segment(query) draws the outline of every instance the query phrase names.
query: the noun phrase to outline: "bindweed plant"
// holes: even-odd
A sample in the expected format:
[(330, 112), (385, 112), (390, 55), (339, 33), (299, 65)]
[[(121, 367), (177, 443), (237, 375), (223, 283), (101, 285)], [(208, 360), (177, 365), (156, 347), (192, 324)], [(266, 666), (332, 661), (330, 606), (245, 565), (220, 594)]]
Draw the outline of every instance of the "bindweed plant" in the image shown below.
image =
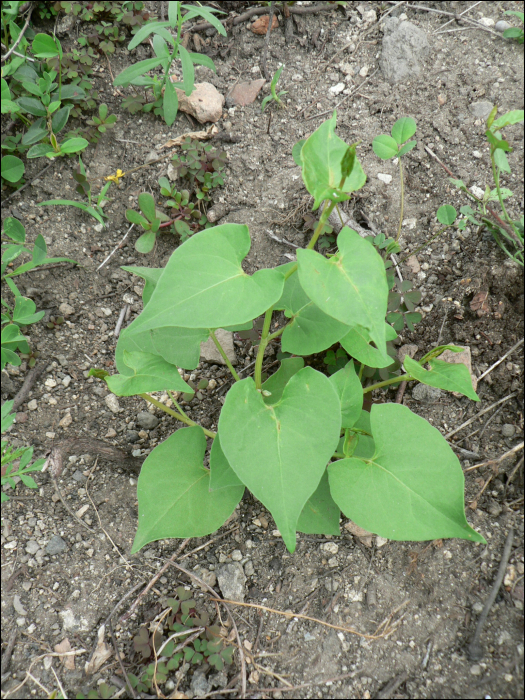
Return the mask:
[[(226, 35), (225, 29), (213, 13), (222, 11), (206, 7), (185, 5), (179, 2), (169, 2), (168, 7), (168, 22), (148, 22), (139, 29), (128, 46), (129, 52), (152, 34), (152, 45), (155, 57), (134, 63), (119, 74), (114, 81), (114, 86), (124, 86), (131, 85), (153, 90), (154, 102), (144, 105), (139, 96), (125, 99), (124, 106), (132, 112), (142, 109), (161, 115), (168, 126), (172, 126), (178, 111), (178, 100), (176, 88), (180, 88), (189, 96), (194, 88), (194, 64), (201, 64), (215, 71), (214, 61), (205, 54), (188, 52), (182, 43), (182, 29), (185, 22), (200, 16), (212, 24), (221, 35)], [(180, 59), (182, 70), (182, 82), (173, 82), (170, 78), (170, 69), (175, 59)], [(145, 75), (158, 67), (162, 67), (164, 72), (161, 78)], [(175, 30), (176, 36), (171, 33), (169, 29)], [(188, 10), (183, 16), (182, 10)]]
[[(345, 226), (337, 236), (337, 253), (328, 258), (313, 249), (332, 210), (365, 184), (366, 176), (356, 155), (356, 145), (349, 146), (335, 134), (336, 112), (303, 143), (299, 151), (303, 180), (314, 201), (314, 210), (326, 202), (318, 225), (305, 249), (297, 249), (297, 261), (248, 275), (241, 266), (251, 246), (247, 226), (229, 223), (198, 232), (175, 250), (163, 270), (132, 269), (147, 280), (142, 313), (120, 335), (116, 349), (116, 376), (92, 368), (92, 375), (102, 377), (116, 396), (139, 396), (188, 426), (175, 432), (147, 455), (138, 482), (139, 522), (132, 553), (154, 540), (205, 536), (219, 528), (233, 512), (247, 488), (271, 512), (288, 551), (295, 551), (297, 532), (338, 536), (341, 513), (367, 530), (393, 540), (427, 540), (456, 537), (482, 543), (485, 539), (468, 525), (464, 509), (464, 476), (458, 459), (439, 431), (405, 406), (394, 403), (373, 403), (370, 413), (363, 410), (364, 395), (403, 381), (417, 381), (464, 395), (478, 402), (467, 367), (438, 359), (444, 349), (459, 350), (453, 346), (438, 346), (417, 361), (406, 356), (402, 375), (374, 383), (361, 383), (362, 369), (391, 366), (386, 344), (398, 335), (386, 319), (389, 292), (384, 261), (371, 242)], [(179, 371), (195, 369), (200, 361), (200, 343), (211, 337), (235, 380), (224, 401), (216, 432), (199, 426), (185, 413), (173, 392), (171, 409), (149, 393), (161, 391), (193, 393)], [(215, 330), (246, 331), (261, 314), (265, 316), (252, 377), (240, 378), (217, 339)], [(304, 357), (325, 351), (339, 342), (351, 359), (329, 377), (304, 363)], [(263, 357), (269, 344), (280, 337), (284, 358), (277, 372), (263, 382)], [(209, 437), (212, 441), (208, 469), (203, 465)], [(282, 310), (287, 321), (280, 326), (273, 316)]]
[[(477, 211), (468, 205), (461, 207), (460, 212), (466, 217), (458, 223), (458, 228), (464, 229), (469, 221), (481, 227), (485, 226), (492, 234), (496, 242), (509, 258), (519, 265), (524, 267), (524, 219), (523, 214), (519, 220), (513, 220), (508, 213), (504, 202), (514, 194), (509, 189), (501, 186), (501, 173), (512, 173), (505, 153), (514, 150), (501, 134), (501, 130), (508, 126), (522, 122), (524, 118), (524, 110), (513, 110), (496, 119), (497, 109), (496, 105), (487, 119), (487, 129), (485, 134), (489, 144), (493, 178), (495, 187), (492, 191), (488, 185), (482, 197), (478, 196), (468, 189), (462, 180), (448, 178), (456, 187), (467, 194), (477, 205)], [(501, 209), (501, 216), (490, 207), (493, 202), (499, 202)], [(455, 218), (456, 212), (453, 207), (449, 207)]]

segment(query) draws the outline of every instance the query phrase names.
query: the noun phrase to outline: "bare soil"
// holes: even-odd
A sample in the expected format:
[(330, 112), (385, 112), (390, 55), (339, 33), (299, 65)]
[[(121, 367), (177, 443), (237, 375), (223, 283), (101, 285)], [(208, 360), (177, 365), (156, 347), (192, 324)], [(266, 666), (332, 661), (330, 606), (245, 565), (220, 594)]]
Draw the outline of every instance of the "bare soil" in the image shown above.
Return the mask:
[[(339, 539), (300, 535), (295, 555), (287, 552), (266, 509), (247, 493), (230, 521), (215, 536), (188, 541), (175, 561), (215, 586), (215, 572), (225, 562), (240, 561), (247, 576), (245, 602), (304, 615), (370, 635), (387, 619), (391, 633), (375, 641), (314, 622), (232, 605), (246, 660), (247, 697), (348, 698), (523, 698), (523, 464), (516, 470), (520, 452), (505, 461), (465, 472), (467, 519), (487, 539), (487, 547), (462, 541), (364, 543), (342, 526)], [(499, 113), (523, 108), (523, 47), (480, 29), (435, 34), (448, 18), (434, 12), (405, 8), (409, 20), (427, 33), (431, 49), (420, 75), (392, 87), (377, 69), (383, 35), (378, 26), (365, 36), (357, 3), (349, 2), (347, 17), (339, 10), (300, 16), (288, 44), (282, 26), (272, 33), (267, 59), (271, 75), (285, 62), (279, 88), (288, 90), (285, 109), (260, 111), (261, 96), (248, 107), (226, 107), (218, 128), (241, 137), (238, 143), (220, 143), (229, 156), (224, 185), (213, 196), (230, 209), (225, 221), (249, 224), (252, 241), (247, 271), (286, 263), (294, 250), (269, 238), (267, 230), (300, 246), (307, 240), (302, 217), (311, 202), (290, 152), (295, 142), (315, 131), (345, 95), (331, 96), (329, 88), (346, 79), (339, 65), (348, 62), (354, 70), (349, 87), (364, 85), (338, 107), (338, 135), (349, 143), (362, 140), (357, 153), (369, 180), (347, 207), (360, 224), (395, 236), (399, 214), (398, 168), (375, 157), (370, 142), (403, 115), (417, 120), (417, 147), (405, 157), (406, 190), (402, 250), (412, 252), (439, 229), (434, 213), (446, 202), (459, 209), (468, 200), (451, 185), (445, 170), (423, 149), (426, 144), (467, 186), (492, 184), (484, 120), (472, 116), (470, 104), (485, 99), (499, 106)], [(80, 443), (72, 449), (58, 487), (73, 513), (88, 505), (83, 518), (91, 533), (66, 511), (48, 473), (36, 474), (37, 492), (20, 485), (2, 510), (2, 649), (14, 630), (18, 630), (10, 667), (1, 680), (6, 698), (45, 697), (58, 688), (54, 671), (70, 698), (104, 680), (122, 688), (122, 673), (114, 654), (94, 675), (86, 676), (83, 668), (97, 640), (97, 631), (119, 601), (137, 585), (145, 585), (182, 544), (177, 541), (159, 541), (129, 557), (137, 521), (136, 472), (131, 464), (108, 461)], [(97, 269), (129, 229), (124, 213), (144, 190), (158, 196), (158, 178), (166, 173), (168, 161), (135, 172), (110, 191), (109, 228), (97, 233), (94, 221), (76, 208), (38, 208), (39, 201), (62, 197), (74, 198), (73, 160), (60, 160), (40, 177), (43, 160), (29, 160), (25, 172), (32, 184), (2, 208), (2, 217), (15, 216), (25, 225), (30, 242), (43, 233), (51, 256), (67, 256), (79, 261), (19, 277), (21, 289), (52, 317), (64, 301), (72, 307), (63, 325), (49, 331), (43, 322), (29, 327), (30, 343), (47, 367), (23, 404), (9, 436), (14, 445), (34, 444), (36, 458), (67, 439), (98, 440), (143, 457), (181, 425), (157, 412), (158, 427), (141, 429), (136, 416), (147, 407), (139, 397), (119, 398), (119, 413), (108, 410), (105, 384), (86, 375), (91, 366), (114, 369), (115, 327), (127, 293), (134, 296), (130, 321), (141, 311), (141, 280), (120, 269), (120, 265), (163, 266), (179, 242), (170, 233), (160, 237), (152, 255), (135, 252), (136, 229), (102, 269)], [(523, 283), (520, 269), (508, 260), (489, 235), (473, 226), (462, 232), (448, 231), (416, 255), (418, 266), (402, 264), (402, 272), (422, 293), (422, 322), (398, 340), (419, 346), (418, 358), (434, 344), (449, 342), (469, 346), (478, 377), (523, 337)], [(514, 395), (453, 436), (459, 446), (478, 458), (458, 452), (463, 468), (499, 457), (523, 440), (523, 356), (521, 347), (478, 383), (479, 404), (445, 393), (430, 403), (414, 399), (410, 384), (402, 402), (446, 434), (500, 399)], [(124, 113), (104, 59), (94, 74), (99, 97), (119, 117), (117, 126), (82, 155), (91, 178), (141, 166), (155, 147), (199, 126), (181, 112), (171, 128), (150, 114)], [(212, 82), (225, 96), (237, 82), (261, 77), (258, 68), (264, 41), (241, 23), (225, 37), (201, 35), (218, 71), (197, 68), (197, 80)], [(112, 622), (126, 669), (138, 672), (131, 642), (141, 626), (158, 615), (178, 584), (190, 585), (201, 607), (216, 615), (215, 606), (192, 580), (170, 566), (126, 622), (118, 622), (142, 587), (124, 600)], [(165, 697), (194, 697), (215, 691), (215, 697), (241, 697), (240, 656), (235, 654), (234, 664), (197, 682), (198, 666), (187, 666), (162, 689)], [(201, 362), (194, 377), (216, 380), (217, 386), (185, 406), (190, 416), (213, 430), (221, 407), (221, 386), (229, 379), (225, 368)], [(517, 534), (505, 578), (482, 633), (483, 659), (470, 662), (466, 649), (494, 581), (509, 528)], [(514, 193), (508, 207), (515, 219), (523, 213), (523, 124), (507, 129), (512, 175), (503, 181)], [(151, 54), (147, 44), (130, 53), (120, 48), (110, 60), (113, 75)], [(523, 2), (482, 2), (469, 15), (502, 19), (504, 9), (523, 9)], [(80, 654), (70, 670), (55, 656), (50, 663), (43, 656), (66, 638)], [(19, 391), (28, 368), (8, 368), (4, 399)], [(469, 2), (428, 2), (428, 7), (463, 13)], [(253, 362), (246, 342), (235, 342), (240, 364)], [(488, 293), (486, 308), (479, 313), (470, 303), (481, 290)], [(63, 551), (50, 555), (46, 549), (56, 535), (63, 541)], [(356, 48), (329, 60), (352, 40)], [(393, 175), (390, 185), (377, 178), (380, 173)], [(381, 3), (369, 2), (364, 9), (380, 11)], [(223, 609), (221, 620), (229, 635), (231, 629)]]

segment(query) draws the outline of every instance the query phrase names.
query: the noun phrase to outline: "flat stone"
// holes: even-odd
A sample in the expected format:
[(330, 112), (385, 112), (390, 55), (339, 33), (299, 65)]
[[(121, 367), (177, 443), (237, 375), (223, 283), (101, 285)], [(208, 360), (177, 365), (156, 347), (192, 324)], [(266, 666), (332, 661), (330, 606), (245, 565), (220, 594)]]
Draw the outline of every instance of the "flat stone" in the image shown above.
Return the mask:
[(218, 583), (222, 593), (225, 598), (239, 602), (244, 602), (246, 578), (242, 565), (238, 562), (232, 562), (222, 565), (217, 572)]
[[(233, 342), (233, 334), (230, 332), (219, 328), (215, 333), (216, 337), (232, 365), (236, 365), (237, 363)], [(222, 356), (219, 352), (211, 338), (208, 339), (208, 340), (201, 344), (201, 360), (211, 363), (224, 365), (226, 364)]]
[(229, 100), (233, 102), (233, 104), (244, 106), (253, 103), (266, 81), (265, 79), (252, 80), (254, 81), (238, 83), (228, 95)]
[(414, 344), (405, 344), (398, 349), (397, 356), (400, 362), (402, 363), (407, 355), (413, 359), (418, 350), (418, 346)]
[(40, 549), (40, 545), (34, 540), (29, 540), (25, 548), (25, 551), (29, 554), (34, 555)]
[(443, 393), (439, 388), (434, 387), (423, 384), (417, 384), (412, 391), (412, 397), (416, 400), (425, 403), (435, 403), (442, 397)]
[(140, 425), (142, 427), (146, 430), (150, 430), (155, 428), (159, 423), (159, 419), (152, 414), (148, 411), (141, 411), (137, 416), (137, 421)]
[(205, 83), (195, 83), (195, 88), (191, 95), (186, 96), (185, 92), (177, 88), (176, 91), (179, 103), (179, 109), (193, 116), (201, 124), (208, 122), (216, 123), (221, 117), (225, 98), (212, 84), (204, 82)]
[(59, 426), (63, 428), (67, 428), (68, 427), (72, 424), (73, 420), (72, 416), (68, 412), (59, 422)]
[(485, 101), (477, 101), (479, 102), (474, 102), (469, 105), (469, 110), (474, 117), (482, 119), (487, 119), (494, 106), (493, 102)]
[(47, 554), (52, 555), (56, 555), (61, 553), (67, 549), (67, 544), (59, 535), (54, 535), (50, 540), (47, 545), (45, 550)]
[(380, 67), (385, 79), (394, 84), (407, 80), (421, 73), (421, 61), (429, 55), (430, 48), (426, 34), (422, 29), (407, 21), (401, 21), (397, 18), (388, 18), (384, 23), (384, 35), (380, 63)]
[(112, 394), (110, 394), (105, 397), (105, 401), (106, 405), (112, 413), (117, 413), (121, 411), (120, 406), (118, 400), (116, 396)]
[(76, 311), (75, 310), (72, 306), (65, 302), (61, 304), (60, 305), (58, 309), (59, 313), (59, 314), (63, 316), (67, 316), (72, 314)]
[(499, 20), (495, 25), (495, 30), (501, 33), (502, 33), (506, 30), (512, 27), (512, 25), (506, 21), (504, 20)]
[(516, 429), (514, 425), (510, 424), (504, 424), (501, 431), (504, 438), (505, 437), (510, 438), (514, 436), (516, 431)]

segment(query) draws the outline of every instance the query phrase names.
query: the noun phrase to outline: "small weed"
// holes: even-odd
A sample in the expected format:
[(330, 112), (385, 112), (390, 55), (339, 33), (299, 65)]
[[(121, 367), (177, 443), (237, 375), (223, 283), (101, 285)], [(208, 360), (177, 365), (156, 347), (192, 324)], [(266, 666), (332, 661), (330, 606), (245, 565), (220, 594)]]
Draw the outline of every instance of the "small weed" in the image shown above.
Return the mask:
[(101, 191), (97, 196), (95, 201), (92, 199), (91, 186), (89, 181), (86, 176), (86, 172), (81, 158), (79, 156), (79, 166), (77, 171), (73, 173), (73, 177), (77, 183), (76, 190), (79, 194), (86, 196), (88, 200), (88, 204), (83, 203), (70, 200), (49, 200), (38, 203), (38, 206), (72, 206), (80, 209), (96, 219), (99, 223), (104, 224), (104, 219), (108, 217), (103, 213), (103, 208), (105, 204), (109, 199), (106, 195), (112, 183), (111, 179), (105, 184)]
[[(1, 323), (3, 327), (1, 335), (1, 370), (8, 363), (18, 367), (21, 363), (21, 358), (16, 354), (17, 350), (25, 354), (30, 354), (29, 346), (25, 337), (21, 332), (21, 328), (41, 320), (44, 315), (44, 311), (36, 312), (36, 305), (32, 300), (23, 296), (14, 282), (13, 278), (38, 266), (59, 262), (70, 262), (77, 265), (77, 262), (68, 258), (47, 258), (47, 247), (43, 236), (38, 234), (32, 251), (24, 245), (26, 236), (25, 228), (18, 220), (12, 217), (7, 217), (4, 222), (2, 233), (5, 238), (2, 243), (1, 281), (5, 282), (14, 296), (15, 302), (13, 307), (2, 298), (1, 302), (3, 309), (1, 316)], [(29, 253), (33, 259), (7, 272), (9, 268), (13, 268), (15, 260), (24, 253)]]
[(282, 101), (281, 101), (280, 97), (289, 93), (283, 90), (278, 93), (276, 91), (276, 86), (281, 74), (284, 67), (284, 63), (274, 75), (271, 81), (270, 90), (271, 88), (271, 94), (265, 97), (262, 102), (261, 107), (263, 112), (269, 102), (274, 101), (278, 107), (284, 108), (286, 107)]
[[(9, 484), (14, 491), (17, 483), (15, 479), (20, 479), (24, 485), (32, 489), (37, 489), (38, 485), (31, 476), (27, 475), (31, 472), (41, 471), (45, 463), (46, 459), (41, 459), (37, 460), (31, 464), (34, 448), (31, 446), (15, 449), (9, 445), (7, 440), (1, 440), (1, 486)], [(1, 430), (2, 436), (8, 430), (15, 420), (15, 415), (11, 413), (14, 404), (13, 400), (4, 402), (1, 408)], [(2, 503), (6, 502), (9, 498), (8, 494), (2, 489), (0, 496)]]

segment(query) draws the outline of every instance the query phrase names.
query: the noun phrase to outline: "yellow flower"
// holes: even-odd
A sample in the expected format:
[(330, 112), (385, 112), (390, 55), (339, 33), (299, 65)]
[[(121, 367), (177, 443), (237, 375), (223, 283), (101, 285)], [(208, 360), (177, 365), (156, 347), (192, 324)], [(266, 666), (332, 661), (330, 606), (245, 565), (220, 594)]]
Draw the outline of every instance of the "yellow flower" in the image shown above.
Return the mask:
[(111, 181), (118, 185), (119, 184), (119, 180), (125, 176), (125, 174), (122, 170), (118, 169), (116, 175), (112, 175), (105, 177), (105, 181)]

